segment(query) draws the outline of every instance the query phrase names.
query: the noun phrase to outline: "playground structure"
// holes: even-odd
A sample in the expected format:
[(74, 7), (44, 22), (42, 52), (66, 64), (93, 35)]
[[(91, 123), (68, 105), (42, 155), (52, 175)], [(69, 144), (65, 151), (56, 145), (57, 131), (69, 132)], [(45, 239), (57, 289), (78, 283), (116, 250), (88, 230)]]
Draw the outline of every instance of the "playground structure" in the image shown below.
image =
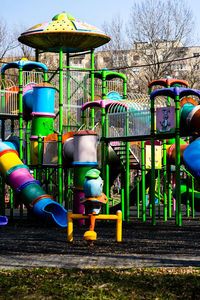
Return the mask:
[[(198, 139), (191, 143), (191, 139), (197, 137), (200, 131), (199, 116), (200, 109), (198, 104), (200, 96), (200, 91), (190, 89), (187, 81), (167, 78), (149, 82), (149, 95), (135, 95), (134, 99), (127, 99), (127, 81), (125, 75), (107, 70), (95, 71), (94, 64), (94, 49), (111, 40), (97, 28), (75, 20), (71, 15), (63, 13), (56, 16), (49, 22), (35, 26), (21, 35), (19, 41), (36, 49), (36, 62), (22, 60), (4, 65), (1, 69), (1, 102), (0, 109), (1, 129), (0, 160), (1, 182), (0, 214), (5, 215), (5, 196), (9, 196), (10, 219), (14, 219), (14, 207), (19, 206), (21, 220), (25, 212), (24, 205), (39, 218), (53, 221), (60, 226), (68, 227), (68, 241), (73, 241), (73, 219), (77, 219), (80, 225), (88, 218), (91, 223), (90, 230), (86, 232), (85, 239), (92, 241), (96, 239), (94, 224), (96, 219), (110, 219), (117, 220), (117, 241), (121, 241), (121, 214), (115, 215), (118, 210), (122, 210), (122, 220), (130, 221), (130, 207), (136, 207), (137, 213), (135, 219), (140, 218), (145, 222), (148, 215), (152, 218), (152, 224), (156, 225), (156, 218), (162, 218), (166, 221), (175, 214), (176, 225), (182, 226), (182, 202), (186, 205), (186, 215), (195, 217), (195, 212), (200, 210), (200, 192), (194, 190), (199, 181), (200, 167), (198, 151), (200, 144)], [(95, 168), (99, 168), (104, 183), (101, 195), (97, 193), (90, 195), (84, 190), (85, 175)], [(47, 66), (39, 61), (40, 51), (59, 52), (59, 65), (57, 71), (49, 72)], [(89, 69), (70, 67), (70, 57), (90, 53), (91, 63)], [(111, 187), (118, 177), (120, 179), (120, 196), (111, 195)], [(18, 78), (14, 85), (6, 71), (13, 68), (18, 69)], [(98, 202), (102, 194), (101, 203), (103, 215), (100, 214)], [(151, 91), (154, 86), (162, 86), (162, 89)], [(66, 52), (66, 65), (63, 63)], [(87, 200), (83, 201), (85, 195)]]

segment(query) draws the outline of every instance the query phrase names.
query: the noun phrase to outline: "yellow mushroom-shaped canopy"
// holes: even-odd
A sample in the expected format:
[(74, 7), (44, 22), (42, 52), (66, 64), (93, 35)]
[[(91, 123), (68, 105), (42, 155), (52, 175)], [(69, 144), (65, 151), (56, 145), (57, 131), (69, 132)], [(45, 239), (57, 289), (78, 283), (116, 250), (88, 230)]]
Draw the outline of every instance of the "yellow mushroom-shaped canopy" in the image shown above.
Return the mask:
[(80, 52), (89, 50), (94, 49), (110, 41), (110, 37), (105, 34), (98, 28), (83, 22), (77, 21), (74, 17), (64, 12), (57, 15), (51, 21), (36, 25), (32, 27), (23, 33), (21, 35), (18, 39), (20, 42), (26, 45), (37, 49), (42, 50), (53, 52), (59, 52), (61, 46), (64, 52)]

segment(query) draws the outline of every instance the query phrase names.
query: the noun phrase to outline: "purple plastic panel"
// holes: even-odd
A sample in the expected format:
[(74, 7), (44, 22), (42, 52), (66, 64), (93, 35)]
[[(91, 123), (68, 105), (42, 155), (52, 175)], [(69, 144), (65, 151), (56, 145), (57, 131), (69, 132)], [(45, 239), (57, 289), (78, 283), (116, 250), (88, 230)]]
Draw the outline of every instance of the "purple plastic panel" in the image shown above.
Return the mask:
[(54, 113), (50, 113), (38, 112), (33, 112), (32, 111), (31, 116), (36, 117), (34, 116), (39, 117), (44, 117), (55, 118), (56, 115)]
[(31, 90), (33, 90), (33, 87), (37, 84), (33, 83), (31, 83), (27, 84), (27, 85), (23, 87), (23, 97), (24, 95), (24, 94)]
[(169, 106), (171, 107), (160, 107), (156, 109), (156, 129), (157, 133), (174, 133), (175, 131), (175, 107), (173, 106)]
[(192, 95), (194, 95), (200, 98), (200, 91), (198, 90), (191, 89), (179, 87), (171, 87), (173, 88), (161, 89), (157, 90), (151, 93), (150, 98), (152, 101), (155, 97), (160, 96), (168, 96), (174, 99), (177, 95), (178, 96), (181, 98), (185, 96)]
[[(84, 214), (85, 212), (85, 206), (81, 203), (81, 199), (84, 198), (85, 195), (83, 191), (76, 191), (74, 192), (73, 209), (73, 213), (76, 214)], [(79, 220), (76, 221), (76, 222), (80, 227), (80, 225), (84, 225), (85, 224), (85, 220), (81, 219)]]
[(128, 105), (127, 107), (126, 102), (122, 103), (124, 102), (119, 102), (115, 100), (107, 99), (103, 99), (101, 100), (93, 101), (84, 103), (82, 106), (81, 110), (83, 111), (88, 108), (94, 107), (107, 108), (112, 104), (114, 103), (120, 105), (125, 106), (123, 107), (128, 108)]
[(103, 108), (101, 107), (106, 107), (106, 102), (108, 106), (110, 103), (111, 105), (114, 101), (109, 99), (108, 101), (108, 99), (102, 100), (104, 99), (100, 100), (87, 102), (83, 104), (81, 110), (83, 111), (88, 108), (91, 107), (89, 108), (94, 107), (98, 107)]

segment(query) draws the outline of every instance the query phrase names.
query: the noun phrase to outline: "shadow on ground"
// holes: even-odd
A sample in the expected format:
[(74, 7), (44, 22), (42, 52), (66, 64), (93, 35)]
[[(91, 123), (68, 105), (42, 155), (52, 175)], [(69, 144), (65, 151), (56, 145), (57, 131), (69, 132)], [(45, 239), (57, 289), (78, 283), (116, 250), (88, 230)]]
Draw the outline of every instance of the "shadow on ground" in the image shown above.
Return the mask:
[(26, 221), (22, 223), (18, 222), (10, 223), (6, 226), (0, 226), (0, 254), (7, 255), (38, 254), (67, 254), (84, 256), (93, 255), (97, 256), (108, 255), (116, 256), (125, 255), (167, 255), (200, 256), (200, 251), (199, 247), (200, 243), (200, 218), (194, 220), (184, 218), (182, 228), (176, 226), (174, 220), (168, 221), (158, 221), (156, 226), (152, 226), (150, 219), (146, 223), (136, 220), (132, 220), (129, 224), (123, 223), (123, 243), (115, 243), (115, 222), (98, 222), (96, 226), (96, 230), (98, 237), (93, 247), (89, 246), (82, 238), (85, 231), (88, 230), (88, 226), (78, 227), (74, 225), (74, 243), (67, 243), (67, 236), (66, 229), (55, 227), (47, 227), (43, 225)]

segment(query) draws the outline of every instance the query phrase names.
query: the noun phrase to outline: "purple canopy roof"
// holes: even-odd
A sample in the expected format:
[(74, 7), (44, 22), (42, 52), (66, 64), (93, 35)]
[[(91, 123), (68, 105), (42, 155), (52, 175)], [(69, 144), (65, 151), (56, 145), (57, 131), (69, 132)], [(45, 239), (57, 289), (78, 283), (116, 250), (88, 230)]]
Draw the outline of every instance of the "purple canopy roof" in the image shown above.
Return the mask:
[(160, 96), (168, 96), (172, 98), (176, 98), (174, 97), (179, 96), (181, 98), (185, 96), (194, 95), (200, 98), (200, 91), (198, 90), (191, 89), (179, 87), (171, 87), (173, 88), (160, 89), (153, 92), (152, 92), (150, 97), (152, 101), (155, 97)]
[(100, 100), (87, 102), (83, 104), (81, 110), (84, 111), (85, 109), (94, 107), (107, 108), (111, 105), (115, 103), (116, 104), (123, 106), (128, 109), (130, 107), (127, 107), (126, 103), (115, 101), (117, 100), (103, 99), (102, 99)]

